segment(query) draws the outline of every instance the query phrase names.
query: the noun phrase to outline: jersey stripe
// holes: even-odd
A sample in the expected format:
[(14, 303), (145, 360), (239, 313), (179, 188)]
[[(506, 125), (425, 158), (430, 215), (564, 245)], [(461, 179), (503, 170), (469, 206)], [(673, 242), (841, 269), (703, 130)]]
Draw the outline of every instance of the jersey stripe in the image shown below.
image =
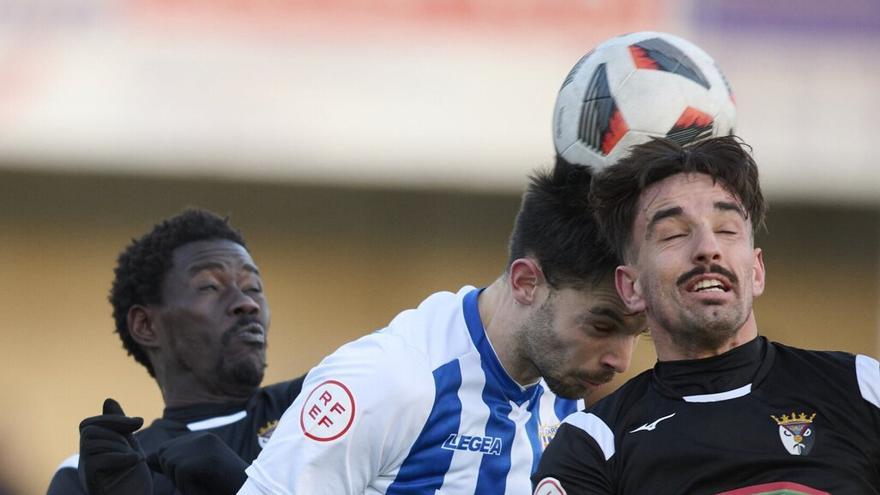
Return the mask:
[(873, 358), (863, 355), (856, 355), (856, 371), (860, 391), (863, 398), (877, 407), (880, 407), (880, 362)]
[(411, 449), (415, 454), (408, 456), (402, 464), (394, 481), (388, 488), (385, 494), (418, 494), (433, 495), (443, 484), (444, 474), (448, 471), (453, 455), (453, 451), (440, 448), (446, 438), (459, 430), (461, 419), (462, 405), (456, 394), (462, 383), (462, 376), (459, 362), (455, 360), (437, 368), (433, 372), (435, 384), (435, 400), (425, 426)]
[(528, 427), (533, 417), (537, 416), (539, 407), (537, 396), (533, 401), (529, 401), (519, 406), (512, 402), (510, 403), (512, 409), (509, 419), (515, 426), (517, 434), (513, 437), (511, 451), (511, 467), (506, 474), (505, 487), (505, 495), (531, 495), (531, 484), (528, 479), (536, 468), (536, 454), (535, 450), (537, 440), (534, 435), (529, 434)]
[(481, 364), (487, 377), (487, 382), (482, 395), (482, 399), (489, 407), (491, 414), (486, 426), (486, 437), (499, 438), (501, 442), (500, 458), (494, 460), (492, 455), (484, 455), (480, 463), (477, 485), (475, 493), (505, 493), (506, 477), (511, 465), (510, 461), (512, 444), (516, 429), (515, 425), (509, 418), (512, 408), (510, 402), (504, 400), (505, 394), (496, 390), (498, 386), (489, 379), (491, 372), (487, 370), (486, 359), (482, 359)]
[[(485, 377), (480, 365), (480, 356), (476, 351), (463, 356), (459, 360), (463, 377), (467, 377), (458, 393), (458, 399), (468, 406), (463, 411), (459, 433), (467, 435), (484, 435), (486, 424), (490, 415), (489, 407), (482, 402), (482, 392), (485, 386)], [(479, 458), (477, 453), (466, 450), (455, 450), (451, 464), (439, 493), (474, 493), (479, 473), (475, 466)]]
[(583, 407), (581, 400), (565, 399), (554, 395), (555, 399), (554, 408), (556, 416), (560, 422), (568, 416)]
[(570, 415), (562, 422), (565, 424), (570, 424), (584, 431), (594, 439), (602, 451), (606, 460), (609, 460), (615, 453), (614, 434), (607, 424), (594, 414), (581, 411), (577, 413)]
[(197, 431), (219, 427), (234, 423), (243, 419), (247, 416), (247, 412), (243, 410), (229, 415), (216, 417), (190, 423), (185, 426), (191, 431)]
[(738, 388), (723, 392), (708, 394), (685, 396), (681, 397), (684, 401), (694, 403), (703, 403), (718, 402), (738, 398), (747, 395), (751, 392), (752, 385), (751, 383)]
[(526, 430), (532, 449), (532, 465), (530, 473), (535, 473), (543, 448), (540, 430), (544, 419), (541, 414), (543, 410), (541, 406), (543, 396), (545, 397), (543, 388), (540, 388), (535, 398), (536, 406), (530, 407), (531, 413), (530, 417), (526, 425)]
[(502, 394), (517, 404), (521, 404), (527, 400), (532, 399), (537, 388), (538, 384), (527, 387), (522, 387), (513, 380), (501, 364), (485, 332), (479, 313), (477, 302), (480, 291), (474, 290), (466, 295), (463, 301), (463, 309), (465, 321), (473, 344), (477, 349), (482, 359), (482, 366), (488, 381), (494, 381)]

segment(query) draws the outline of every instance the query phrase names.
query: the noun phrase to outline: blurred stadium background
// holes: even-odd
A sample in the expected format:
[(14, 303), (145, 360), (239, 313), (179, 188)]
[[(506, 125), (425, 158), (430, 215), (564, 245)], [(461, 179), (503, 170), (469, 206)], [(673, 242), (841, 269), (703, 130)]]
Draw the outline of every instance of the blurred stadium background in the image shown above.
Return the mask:
[[(129, 412), (153, 419), (161, 413), (161, 396), (145, 371), (124, 354), (113, 331), (107, 295), (117, 251), (159, 219), (192, 205), (228, 214), (246, 236), (263, 271), (273, 314), (267, 383), (298, 375), (342, 343), (372, 330), (435, 290), (488, 284), (503, 270), (507, 237), (529, 169), (552, 162), (550, 122), (555, 93), (571, 65), (590, 47), (611, 35), (640, 30), (665, 30), (696, 42), (716, 58), (733, 86), (739, 108), (739, 134), (754, 146), (771, 206), (769, 233), (760, 237), (768, 267), (768, 290), (757, 306), (760, 330), (772, 338), (808, 347), (880, 354), (880, 168), (877, 164), (880, 70), (874, 60), (880, 48), (880, 3), (869, 0), (737, 0), (273, 0), (0, 0), (0, 239), (2, 322), (0, 329), (0, 409), (0, 473), (14, 493), (43, 493), (58, 462), (77, 450), (79, 419), (97, 413), (104, 396), (115, 396)], [(642, 343), (630, 375), (653, 365), (650, 341)]]

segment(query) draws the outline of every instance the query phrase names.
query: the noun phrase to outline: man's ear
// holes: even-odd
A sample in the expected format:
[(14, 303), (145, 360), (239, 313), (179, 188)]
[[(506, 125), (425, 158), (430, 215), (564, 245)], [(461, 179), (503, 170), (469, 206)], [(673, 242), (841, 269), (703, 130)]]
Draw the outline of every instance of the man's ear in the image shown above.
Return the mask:
[(757, 297), (763, 294), (765, 286), (765, 279), (766, 275), (763, 257), (763, 251), (759, 248), (755, 248), (754, 253), (755, 259), (753, 269), (753, 278), (752, 282), (753, 286), (753, 296)]
[(616, 268), (615, 273), (615, 285), (618, 293), (622, 301), (629, 311), (635, 313), (641, 312), (645, 310), (646, 304), (642, 295), (642, 288), (637, 269), (631, 266), (625, 265), (621, 265)]
[(509, 282), (511, 291), (516, 302), (523, 305), (530, 305), (535, 302), (536, 297), (537, 287), (546, 282), (543, 272), (535, 260), (528, 258), (521, 258), (514, 261), (511, 265), (509, 271)]
[(143, 347), (158, 347), (158, 335), (155, 330), (155, 320), (156, 316), (152, 308), (147, 307), (140, 305), (134, 305), (129, 310), (127, 316), (127, 322), (129, 333), (132, 337), (134, 341)]

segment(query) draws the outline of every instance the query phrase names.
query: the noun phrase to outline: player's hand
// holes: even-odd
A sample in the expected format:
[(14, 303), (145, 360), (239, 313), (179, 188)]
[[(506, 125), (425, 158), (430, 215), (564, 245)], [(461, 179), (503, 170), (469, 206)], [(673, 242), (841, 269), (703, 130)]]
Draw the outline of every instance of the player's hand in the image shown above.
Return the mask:
[(165, 441), (159, 448), (157, 452), (151, 453), (147, 460), (150, 468), (165, 475), (181, 493), (188, 495), (234, 495), (247, 479), (245, 468), (249, 465), (244, 461), (216, 435), (208, 432), (196, 432)]
[(152, 475), (142, 450), (132, 434), (143, 425), (143, 419), (138, 417), (126, 417), (120, 405), (114, 400), (109, 398), (104, 401), (102, 415), (87, 418), (80, 423), (80, 456), (78, 469), (80, 480), (90, 495), (148, 495), (152, 493)]

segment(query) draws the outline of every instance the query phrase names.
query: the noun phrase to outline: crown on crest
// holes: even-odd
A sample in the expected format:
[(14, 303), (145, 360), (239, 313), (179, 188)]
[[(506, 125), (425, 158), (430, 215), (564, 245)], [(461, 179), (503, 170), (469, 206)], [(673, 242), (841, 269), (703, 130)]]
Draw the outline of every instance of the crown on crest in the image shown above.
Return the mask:
[(813, 413), (809, 418), (806, 413), (797, 414), (793, 411), (791, 415), (783, 414), (781, 419), (773, 415), (770, 416), (781, 426), (793, 424), (803, 424), (812, 423), (812, 421), (815, 417), (817, 413)]

